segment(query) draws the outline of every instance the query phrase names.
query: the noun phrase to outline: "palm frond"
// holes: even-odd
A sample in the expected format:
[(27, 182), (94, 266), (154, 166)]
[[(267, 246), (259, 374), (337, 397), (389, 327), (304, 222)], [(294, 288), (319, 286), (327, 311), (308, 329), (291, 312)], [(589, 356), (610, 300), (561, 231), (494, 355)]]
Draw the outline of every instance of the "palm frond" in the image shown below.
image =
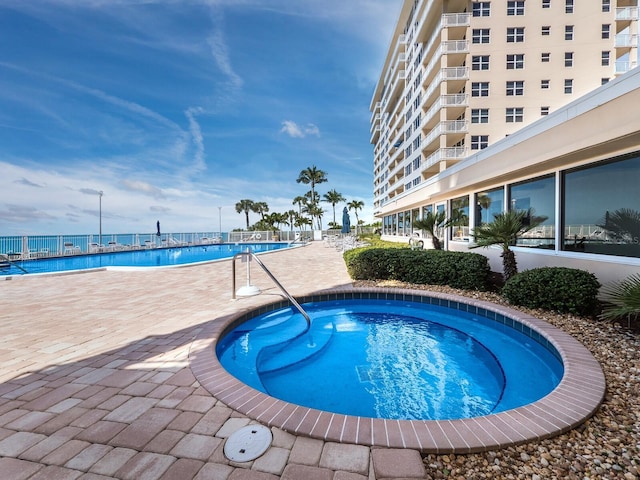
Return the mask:
[(607, 320), (612, 320), (625, 319), (631, 316), (640, 316), (640, 274), (634, 274), (621, 282), (608, 285), (602, 288), (601, 293), (601, 299), (605, 303), (600, 318)]

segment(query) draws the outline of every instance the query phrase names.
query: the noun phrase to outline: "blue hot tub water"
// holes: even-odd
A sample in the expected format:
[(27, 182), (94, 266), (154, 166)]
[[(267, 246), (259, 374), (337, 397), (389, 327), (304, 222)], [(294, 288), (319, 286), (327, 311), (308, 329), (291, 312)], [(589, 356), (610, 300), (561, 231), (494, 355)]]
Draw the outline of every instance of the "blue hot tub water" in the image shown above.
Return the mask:
[(506, 325), (482, 316), (454, 309), (427, 304), (387, 300), (341, 300), (343, 301), (308, 303), (303, 305), (313, 321), (307, 333), (304, 317), (289, 307), (259, 315), (239, 325), (220, 339), (216, 348), (219, 361), (232, 375), (256, 389), (287, 402), (331, 412), (374, 418), (435, 420), (475, 417), (512, 409), (537, 401), (557, 387), (563, 373), (562, 363), (554, 353), (529, 336)]

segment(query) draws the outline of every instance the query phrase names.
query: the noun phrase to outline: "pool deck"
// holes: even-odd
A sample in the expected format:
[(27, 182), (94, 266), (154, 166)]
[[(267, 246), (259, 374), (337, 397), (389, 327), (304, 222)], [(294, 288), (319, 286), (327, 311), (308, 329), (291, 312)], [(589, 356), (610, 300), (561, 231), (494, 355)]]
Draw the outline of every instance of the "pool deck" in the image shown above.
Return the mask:
[[(313, 428), (327, 421), (325, 438), (298, 436), (272, 425), (273, 443), (264, 455), (251, 462), (233, 463), (222, 454), (225, 438), (242, 427), (256, 422), (209, 393), (218, 382), (203, 361), (211, 352), (211, 339), (232, 319), (253, 308), (282, 299), (278, 288), (256, 265), (251, 271), (251, 283), (262, 289), (260, 295), (232, 300), (230, 260), (197, 266), (136, 271), (106, 271), (0, 279), (0, 471), (3, 479), (78, 478), (85, 480), (105, 478), (140, 479), (256, 479), (355, 480), (393, 478), (425, 478), (427, 474), (417, 444), (389, 443), (390, 449), (340, 442), (331, 429), (332, 418), (319, 416), (311, 422)], [(348, 291), (353, 289), (340, 252), (315, 241), (306, 247), (260, 255), (261, 259), (283, 285), (296, 297), (325, 290)], [(592, 391), (577, 389), (586, 410), (594, 409), (605, 384), (596, 374), (588, 378)], [(592, 361), (586, 357), (571, 371), (575, 378), (591, 375)], [(246, 283), (245, 265), (238, 261), (238, 287)], [(562, 405), (569, 422), (576, 414)], [(385, 426), (387, 438), (398, 437)], [(517, 418), (519, 427), (528, 423), (525, 418)], [(261, 403), (267, 412), (274, 405)], [(536, 423), (545, 413), (536, 412)]]

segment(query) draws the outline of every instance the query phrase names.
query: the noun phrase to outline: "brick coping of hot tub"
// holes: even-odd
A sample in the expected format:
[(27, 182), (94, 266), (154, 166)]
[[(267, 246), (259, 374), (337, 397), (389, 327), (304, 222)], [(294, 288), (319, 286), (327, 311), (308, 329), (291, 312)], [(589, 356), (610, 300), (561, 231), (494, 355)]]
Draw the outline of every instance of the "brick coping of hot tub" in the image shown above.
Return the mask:
[(572, 336), (537, 318), (500, 305), (459, 296), (427, 291), (390, 288), (355, 288), (347, 290), (328, 290), (297, 298), (299, 303), (353, 299), (397, 300), (428, 303), (460, 309), (485, 315), (493, 319), (513, 326), (549, 348), (563, 362), (564, 374), (558, 386), (539, 401), (514, 409), (486, 416), (452, 420), (392, 420), (352, 416), (311, 409), (276, 399), (246, 385), (227, 372), (220, 363), (215, 352), (215, 342), (234, 326), (252, 317), (291, 304), (284, 300), (234, 314), (208, 323), (191, 345), (190, 360), (191, 369), (202, 386), (218, 399), (232, 409), (263, 424), (279, 428), (290, 433), (329, 441), (379, 447), (415, 449), (425, 453), (469, 453), (494, 449), (546, 438), (565, 432), (579, 425), (595, 413), (604, 398), (606, 385), (602, 368), (588, 350)]

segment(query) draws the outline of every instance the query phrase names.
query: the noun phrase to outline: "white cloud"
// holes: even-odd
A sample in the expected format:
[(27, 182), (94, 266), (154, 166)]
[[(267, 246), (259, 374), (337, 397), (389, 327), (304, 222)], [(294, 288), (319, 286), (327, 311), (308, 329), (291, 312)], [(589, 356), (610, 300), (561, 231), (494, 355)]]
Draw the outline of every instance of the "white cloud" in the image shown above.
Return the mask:
[(310, 123), (303, 127), (298, 125), (296, 122), (289, 120), (284, 120), (282, 123), (281, 133), (285, 133), (291, 137), (296, 138), (303, 138), (310, 135), (320, 136), (320, 131), (318, 127), (314, 124)]

